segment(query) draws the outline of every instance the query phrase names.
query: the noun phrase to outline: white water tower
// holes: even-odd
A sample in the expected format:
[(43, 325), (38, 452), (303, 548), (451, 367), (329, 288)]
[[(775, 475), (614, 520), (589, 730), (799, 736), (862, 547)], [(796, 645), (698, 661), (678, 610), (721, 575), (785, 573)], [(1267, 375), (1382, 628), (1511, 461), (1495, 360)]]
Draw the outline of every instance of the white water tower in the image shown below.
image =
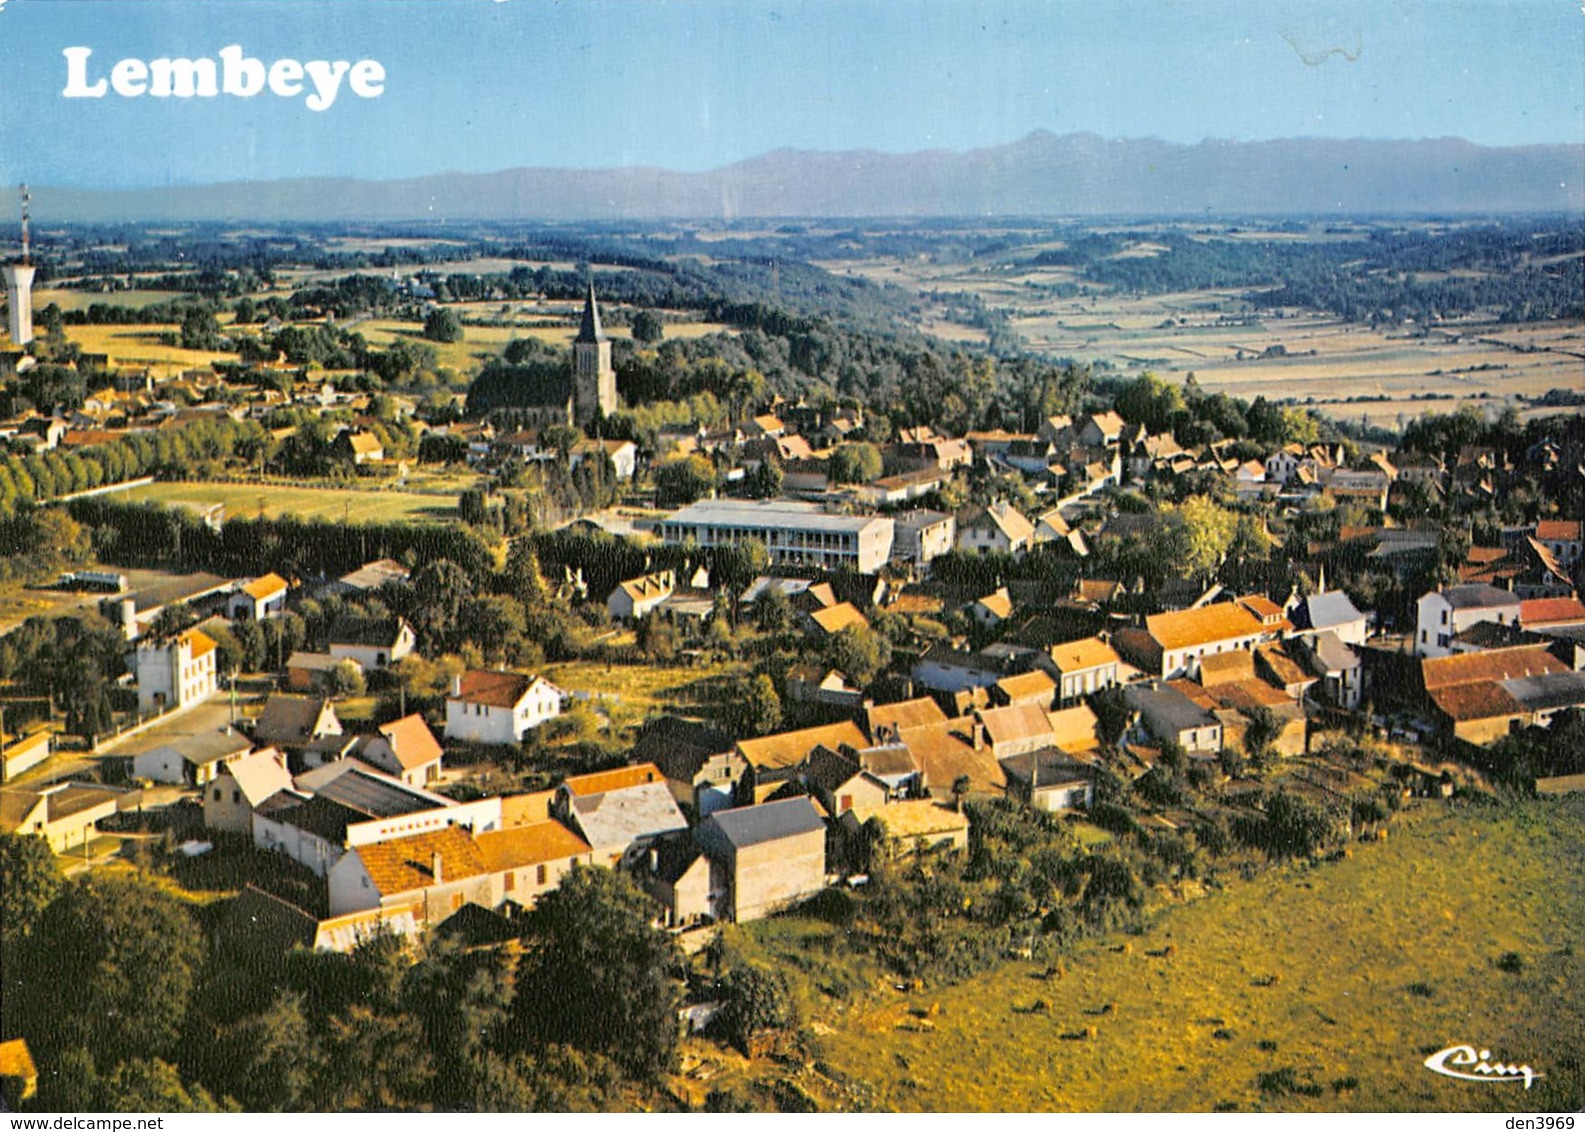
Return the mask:
[(15, 346), (24, 346), (33, 340), (31, 292), (35, 269), (30, 263), (28, 230), (30, 195), (24, 184), (21, 188), (22, 202), (22, 256), (18, 262), (5, 264), (0, 270), (4, 276), (8, 305), (7, 332)]

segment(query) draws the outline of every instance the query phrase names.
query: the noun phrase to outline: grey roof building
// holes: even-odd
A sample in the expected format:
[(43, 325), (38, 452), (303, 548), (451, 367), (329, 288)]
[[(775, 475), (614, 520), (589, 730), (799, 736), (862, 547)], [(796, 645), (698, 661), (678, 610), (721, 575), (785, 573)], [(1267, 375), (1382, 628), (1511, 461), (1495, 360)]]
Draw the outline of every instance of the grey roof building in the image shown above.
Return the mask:
[(569, 795), (566, 799), (568, 820), (594, 850), (597, 863), (618, 863), (631, 859), (652, 841), (667, 834), (687, 830), (687, 823), (665, 782), (651, 782), (590, 795)]

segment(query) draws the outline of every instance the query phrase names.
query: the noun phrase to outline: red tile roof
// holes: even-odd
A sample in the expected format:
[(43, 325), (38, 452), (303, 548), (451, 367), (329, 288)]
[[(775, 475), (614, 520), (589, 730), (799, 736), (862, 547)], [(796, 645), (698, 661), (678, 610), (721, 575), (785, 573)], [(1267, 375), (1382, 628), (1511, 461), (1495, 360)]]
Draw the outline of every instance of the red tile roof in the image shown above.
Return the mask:
[(1257, 636), (1264, 631), (1263, 625), (1245, 607), (1233, 602), (1222, 602), (1197, 608), (1146, 617), (1146, 629), (1164, 650), (1190, 648), (1214, 642)]
[(481, 670), (470, 670), (461, 677), (460, 695), (450, 697), (466, 702), (498, 707), (513, 708), (521, 701), (538, 677), (518, 673)]
[(391, 747), (399, 764), (406, 770), (412, 770), (441, 758), (444, 752), (421, 714), (416, 713), (380, 727), (379, 731)]
[[(414, 891), (483, 874), (488, 871), (484, 858), (472, 836), (458, 826), (448, 826), (443, 829), (358, 847), (357, 851), (376, 889), (383, 896)], [(442, 875), (437, 880), (433, 871), (438, 855)]]
[(1423, 681), (1428, 692), (1453, 686), (1483, 683), (1495, 683), (1509, 679), (1568, 671), (1568, 667), (1548, 652), (1544, 644), (1517, 648), (1479, 651), (1446, 657), (1424, 659), (1421, 663)]
[(1520, 624), (1524, 626), (1560, 624), (1585, 621), (1585, 602), (1572, 598), (1545, 598), (1520, 601)]
[(636, 765), (567, 778), (562, 785), (573, 795), (581, 797), (663, 781), (663, 776), (654, 763), (645, 763)]

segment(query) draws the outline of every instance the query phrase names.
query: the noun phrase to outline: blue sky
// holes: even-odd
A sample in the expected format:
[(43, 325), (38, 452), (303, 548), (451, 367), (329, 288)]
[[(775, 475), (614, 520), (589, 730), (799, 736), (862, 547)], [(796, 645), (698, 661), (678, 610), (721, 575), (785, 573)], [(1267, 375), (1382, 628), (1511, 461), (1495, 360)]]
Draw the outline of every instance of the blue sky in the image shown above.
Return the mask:
[[(909, 150), (997, 145), (1039, 129), (1188, 142), (1306, 136), (1388, 138), (1460, 136), (1491, 145), (1585, 141), (1585, 19), (1578, 0), (1374, 1), (1190, 0), (428, 0), (0, 0), (0, 181), (101, 188), (332, 174), (379, 179), (451, 170), (484, 171), (520, 166), (712, 168), (777, 148)], [(230, 43), (261, 59), (377, 59), (388, 72), (383, 96), (365, 101), (343, 89), (330, 109), (313, 113), (300, 98), (66, 99), (64, 47), (91, 47), (90, 78), (103, 77), (119, 58), (212, 57)]]

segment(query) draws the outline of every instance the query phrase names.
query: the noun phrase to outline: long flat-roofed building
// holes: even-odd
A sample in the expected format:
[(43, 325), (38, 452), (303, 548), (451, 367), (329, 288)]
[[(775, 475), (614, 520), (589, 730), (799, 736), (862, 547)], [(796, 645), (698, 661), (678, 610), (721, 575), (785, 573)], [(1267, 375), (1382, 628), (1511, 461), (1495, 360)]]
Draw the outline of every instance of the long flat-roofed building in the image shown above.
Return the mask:
[(706, 500), (684, 507), (660, 523), (660, 534), (667, 544), (681, 544), (691, 541), (702, 547), (737, 544), (754, 538), (765, 544), (772, 565), (798, 565), (832, 569), (846, 566), (861, 573), (875, 573), (888, 562), (894, 537), (894, 520), (885, 517), (828, 514), (811, 504), (779, 500), (762, 502), (731, 500)]

